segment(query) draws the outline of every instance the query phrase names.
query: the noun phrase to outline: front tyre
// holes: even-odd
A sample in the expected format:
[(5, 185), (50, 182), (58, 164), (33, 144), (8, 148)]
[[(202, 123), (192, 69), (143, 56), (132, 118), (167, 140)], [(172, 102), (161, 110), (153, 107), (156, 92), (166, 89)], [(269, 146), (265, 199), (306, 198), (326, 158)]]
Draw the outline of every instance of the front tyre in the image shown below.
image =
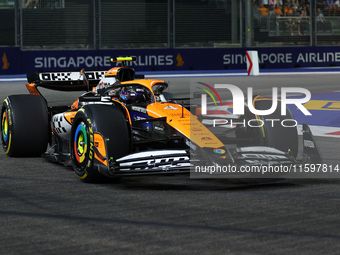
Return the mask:
[(116, 159), (127, 155), (130, 151), (131, 146), (130, 139), (129, 126), (121, 110), (113, 106), (97, 104), (99, 105), (85, 105), (76, 115), (73, 122), (71, 132), (70, 149), (73, 166), (75, 172), (82, 181), (91, 183), (99, 181), (104, 176), (97, 170), (101, 167), (108, 168), (98, 160), (97, 149), (94, 137), (99, 135), (104, 138), (108, 139), (106, 150), (108, 154), (107, 158)]
[[(284, 152), (290, 152), (293, 157), (297, 157), (298, 151), (298, 135), (297, 131), (296, 122), (287, 106), (286, 111), (286, 115), (284, 116), (281, 115), (281, 104), (277, 104), (277, 109), (270, 115), (259, 116), (264, 124), (262, 128), (263, 145), (275, 148)], [(260, 100), (255, 102), (255, 108), (259, 110), (265, 110), (270, 108), (272, 104), (272, 100)]]
[(93, 182), (98, 179), (99, 173), (93, 168), (94, 154), (93, 145), (94, 147), (94, 138), (93, 129), (91, 123), (89, 123), (87, 119), (82, 116), (84, 114), (77, 114), (75, 120), (77, 124), (72, 127), (72, 136), (70, 145), (71, 147), (71, 154), (73, 165), (74, 170), (78, 177), (86, 182)]

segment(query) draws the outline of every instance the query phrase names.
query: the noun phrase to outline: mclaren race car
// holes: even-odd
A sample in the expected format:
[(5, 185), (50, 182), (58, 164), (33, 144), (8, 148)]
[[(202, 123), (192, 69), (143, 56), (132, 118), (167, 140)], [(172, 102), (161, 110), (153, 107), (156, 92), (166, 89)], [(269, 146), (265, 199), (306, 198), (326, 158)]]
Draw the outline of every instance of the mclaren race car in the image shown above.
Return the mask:
[[(308, 126), (303, 124), (303, 154), (298, 157), (298, 136), (296, 127), (286, 128), (267, 124), (264, 118), (273, 119), (281, 119), (280, 108), (268, 116), (257, 116), (248, 111), (245, 103), (245, 115), (237, 116), (239, 124), (242, 120), (263, 120), (264, 125), (256, 127), (237, 124), (230, 128), (212, 127), (207, 116), (200, 115), (200, 104), (187, 103), (190, 98), (176, 98), (166, 91), (168, 84), (164, 81), (153, 79), (145, 79), (143, 75), (136, 75), (135, 70), (127, 65), (127, 61), (133, 61), (134, 57), (119, 57), (111, 60), (122, 63), (107, 71), (51, 72), (38, 72), (27, 75), (28, 82), (27, 87), (29, 94), (23, 95), (10, 95), (4, 100), (1, 110), (1, 141), (4, 150), (9, 157), (42, 156), (53, 162), (57, 162), (72, 166), (79, 178), (86, 182), (93, 182), (103, 176), (117, 178), (136, 175), (189, 173), (197, 166), (216, 166), (231, 165), (236, 166), (269, 164), (292, 164), (321, 163), (321, 156)], [(86, 91), (72, 105), (50, 106), (38, 89), (39, 87), (63, 91)], [(269, 109), (272, 100), (255, 98), (253, 103), (257, 109)], [(293, 119), (288, 109), (288, 119)]]

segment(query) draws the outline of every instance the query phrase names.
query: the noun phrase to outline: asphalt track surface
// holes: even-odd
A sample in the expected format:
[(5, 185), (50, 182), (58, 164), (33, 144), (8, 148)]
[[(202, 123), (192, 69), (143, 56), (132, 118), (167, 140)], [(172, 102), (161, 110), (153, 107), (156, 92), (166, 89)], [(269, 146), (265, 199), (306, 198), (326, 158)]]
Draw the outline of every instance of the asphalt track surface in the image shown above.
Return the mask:
[[(171, 176), (124, 178), (117, 184), (109, 181), (97, 184), (86, 184), (81, 182), (69, 167), (50, 163), (41, 158), (9, 158), (0, 149), (0, 254), (286, 254), (339, 254), (340, 246), (340, 179), (288, 179), (279, 181), (261, 180), (245, 180), (241, 181), (220, 179), (198, 180), (191, 179), (187, 176)], [(299, 75), (295, 76), (279, 76), (173, 79), (164, 79), (170, 82), (170, 91), (176, 95), (187, 96), (188, 83), (200, 81), (210, 84), (222, 83), (235, 84), (243, 89), (252, 85), (257, 93), (269, 93), (272, 86), (290, 86), (307, 88), (312, 92), (333, 91), (339, 88), (340, 75)], [(339, 147), (340, 139), (317, 137), (316, 139), (327, 164), (340, 164)], [(0, 82), (0, 101), (10, 94), (27, 93), (23, 82)], [(44, 92), (52, 104), (72, 102), (80, 93), (61, 93), (53, 91)]]

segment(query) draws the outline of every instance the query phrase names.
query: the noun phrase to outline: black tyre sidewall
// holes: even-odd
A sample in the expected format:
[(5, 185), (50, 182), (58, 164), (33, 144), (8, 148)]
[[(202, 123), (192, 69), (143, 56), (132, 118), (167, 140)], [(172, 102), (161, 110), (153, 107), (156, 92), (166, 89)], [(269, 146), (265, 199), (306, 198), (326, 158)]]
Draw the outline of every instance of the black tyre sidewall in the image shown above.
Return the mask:
[(2, 138), (2, 145), (8, 156), (15, 157), (30, 157), (41, 156), (46, 150), (50, 135), (50, 133), (47, 104), (43, 97), (36, 95), (14, 95), (6, 98), (3, 103), (1, 113), (1, 119), (5, 110), (9, 120), (8, 130), (10, 134), (10, 140), (7, 145)]
[[(94, 145), (94, 139), (92, 123), (88, 122), (89, 117), (87, 116), (85, 112), (79, 111), (76, 115), (74, 119), (71, 131), (70, 149), (72, 162), (73, 162), (73, 168), (75, 172), (79, 178), (86, 182), (93, 182), (97, 180), (99, 173), (93, 169), (94, 155), (93, 147)], [(84, 123), (86, 134), (85, 133), (88, 143), (84, 161), (81, 163), (78, 162), (75, 155), (75, 150), (74, 146), (75, 134), (76, 130), (81, 123)]]
[[(118, 109), (112, 106), (99, 104), (97, 105), (88, 105), (83, 107), (75, 116), (72, 127), (70, 145), (71, 157), (74, 169), (79, 178), (85, 182), (96, 182), (103, 176), (96, 170), (94, 165), (95, 159), (95, 152), (93, 147), (94, 133), (98, 133), (110, 140), (107, 143), (108, 157), (115, 159), (125, 156), (130, 153), (131, 145), (130, 137), (127, 123), (123, 114), (119, 107)], [(78, 126), (82, 122), (85, 124), (87, 136), (89, 142), (88, 149), (85, 156), (85, 162), (80, 164), (76, 159), (74, 144), (75, 132)]]
[[(297, 127), (284, 127), (280, 122), (287, 119), (294, 119), (293, 115), (287, 107), (286, 110), (286, 115), (284, 116), (281, 115), (281, 105), (282, 104), (278, 103), (276, 111), (269, 115), (265, 115), (259, 116), (264, 123), (263, 128), (265, 135), (263, 141), (264, 141), (264, 145), (270, 147), (278, 149), (284, 152), (290, 151), (292, 156), (296, 157), (298, 153), (298, 138)], [(255, 101), (255, 108), (259, 110), (265, 110), (270, 108), (272, 104), (272, 100), (262, 100), (258, 101)], [(286, 126), (292, 126), (297, 122), (290, 121), (286, 121)], [(270, 119), (277, 119), (280, 121), (275, 121), (273, 125)]]

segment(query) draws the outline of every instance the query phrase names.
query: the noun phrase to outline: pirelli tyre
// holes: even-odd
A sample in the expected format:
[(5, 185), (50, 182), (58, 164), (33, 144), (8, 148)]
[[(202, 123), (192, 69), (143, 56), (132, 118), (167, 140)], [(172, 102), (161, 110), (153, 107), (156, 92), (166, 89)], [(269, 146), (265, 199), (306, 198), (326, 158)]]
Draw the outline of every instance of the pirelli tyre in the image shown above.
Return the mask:
[[(262, 125), (260, 134), (263, 139), (262, 141), (264, 146), (272, 147), (280, 150), (284, 152), (290, 152), (292, 156), (296, 157), (298, 153), (298, 135), (296, 126), (297, 122), (295, 121), (293, 116), (287, 106), (286, 111), (286, 115), (284, 116), (281, 115), (281, 105), (279, 101), (276, 110), (272, 114), (268, 115), (264, 115), (258, 116), (262, 121), (263, 127)], [(255, 109), (260, 110), (266, 110), (271, 108), (272, 104), (272, 100), (260, 100), (255, 102)]]
[[(77, 113), (72, 124), (70, 146), (72, 164), (75, 172), (82, 181), (92, 183), (100, 181), (103, 176), (97, 169), (104, 169), (101, 172), (110, 177), (110, 175), (105, 172), (108, 162), (100, 158), (100, 155), (106, 154), (106, 150), (108, 153), (107, 158), (116, 159), (125, 156), (130, 153), (131, 143), (130, 138), (129, 125), (126, 119), (120, 108), (109, 105), (94, 104), (90, 105), (87, 105), (80, 109)], [(99, 147), (98, 149), (97, 139), (102, 140), (101, 143), (107, 145), (107, 150), (101, 146), (101, 152)], [(107, 142), (103, 140), (107, 138)]]
[(7, 155), (11, 157), (30, 157), (41, 156), (46, 150), (48, 142), (50, 137), (50, 133), (47, 104), (43, 97), (36, 95), (13, 95), (6, 98), (2, 104), (1, 113), (1, 138), (2, 146)]

